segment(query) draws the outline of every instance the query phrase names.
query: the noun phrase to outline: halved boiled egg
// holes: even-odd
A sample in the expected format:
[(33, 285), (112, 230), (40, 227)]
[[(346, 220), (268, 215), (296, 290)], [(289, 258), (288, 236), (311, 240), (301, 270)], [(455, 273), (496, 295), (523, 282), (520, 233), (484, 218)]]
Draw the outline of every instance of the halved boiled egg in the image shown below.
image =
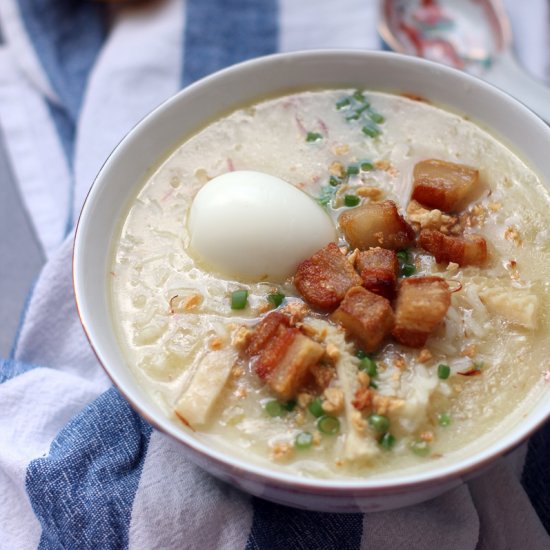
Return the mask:
[(204, 266), (232, 278), (250, 281), (281, 281), (294, 274), (299, 263), (330, 242), (336, 240), (336, 229), (329, 216), (315, 200), (294, 186), (277, 177), (257, 171), (233, 171), (213, 178), (201, 188), (193, 200), (188, 219), (191, 251)]

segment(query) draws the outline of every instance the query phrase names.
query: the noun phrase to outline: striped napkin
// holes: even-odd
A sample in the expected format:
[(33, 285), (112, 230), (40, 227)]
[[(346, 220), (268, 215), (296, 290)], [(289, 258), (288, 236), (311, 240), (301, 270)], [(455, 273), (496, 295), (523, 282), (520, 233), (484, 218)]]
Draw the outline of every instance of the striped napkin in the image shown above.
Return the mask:
[[(176, 445), (155, 431), (131, 409), (104, 375), (90, 349), (76, 316), (71, 281), (71, 254), (74, 223), (90, 185), (106, 157), (123, 136), (144, 115), (183, 86), (215, 70), (244, 59), (279, 51), (327, 47), (380, 48), (376, 32), (377, 2), (366, 0), (159, 0), (152, 2), (106, 4), (84, 0), (1, 0), (0, 23), (5, 43), (0, 49), (0, 122), (20, 192), (48, 261), (31, 292), (10, 358), (0, 360), (0, 549), (115, 548), (236, 548), (505, 549), (548, 549), (550, 472), (540, 459), (550, 452), (550, 430), (542, 433), (479, 478), (429, 502), (396, 511), (345, 515), (299, 511), (254, 498), (214, 479), (182, 456)], [(507, 1), (517, 35), (517, 50), (524, 63), (539, 76), (548, 77), (550, 7), (544, 0)]]

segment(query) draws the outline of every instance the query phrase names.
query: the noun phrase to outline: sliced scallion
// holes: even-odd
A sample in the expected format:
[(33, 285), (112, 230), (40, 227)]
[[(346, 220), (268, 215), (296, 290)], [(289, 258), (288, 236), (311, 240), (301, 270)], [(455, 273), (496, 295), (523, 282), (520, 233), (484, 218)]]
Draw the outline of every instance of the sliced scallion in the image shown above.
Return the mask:
[(317, 422), (317, 426), (320, 432), (327, 435), (334, 435), (339, 432), (340, 427), (340, 423), (339, 419), (333, 416), (326, 415), (319, 418)]
[(353, 99), (362, 103), (366, 103), (366, 99), (362, 91), (358, 90), (357, 90), (352, 94)]
[(368, 124), (362, 127), (362, 131), (365, 135), (369, 137), (374, 138), (380, 135), (381, 132), (377, 126), (373, 124)]
[(339, 110), (343, 109), (351, 104), (351, 100), (347, 97), (345, 97), (336, 102), (336, 108)]
[(313, 435), (309, 432), (301, 432), (296, 436), (295, 441), (295, 446), (297, 449), (304, 450), (310, 448), (313, 442)]
[(357, 206), (360, 202), (361, 198), (355, 195), (347, 194), (344, 197), (344, 203), (346, 207), (352, 207)]
[(386, 450), (390, 450), (394, 445), (396, 440), (394, 436), (390, 433), (386, 431), (380, 440), (380, 445)]
[(371, 358), (367, 356), (362, 358), (358, 368), (361, 370), (366, 372), (371, 378), (377, 376), (377, 365), (375, 361)]
[(248, 294), (248, 290), (243, 289), (239, 290), (231, 292), (231, 309), (236, 310), (241, 310), (245, 308), (247, 304)]
[(320, 398), (321, 397), (315, 397), (308, 405), (308, 409), (311, 414), (316, 417), (320, 417), (324, 415), (324, 411), (322, 407), (322, 402)]
[(276, 400), (272, 400), (267, 402), (264, 407), (267, 414), (272, 417), (278, 417), (283, 416), (287, 412), (284, 407), (280, 402)]
[(438, 376), (441, 380), (445, 380), (448, 379), (450, 374), (451, 370), (449, 366), (444, 364), (440, 364), (439, 363), (437, 372)]
[(383, 415), (372, 413), (368, 418), (368, 423), (376, 432), (383, 433), (387, 432), (390, 424), (389, 418)]
[(372, 111), (370, 113), (369, 111), (369, 116), (372, 121), (378, 124), (385, 122), (385, 118), (380, 114), (376, 112)]
[(323, 139), (323, 137), (320, 133), (314, 132), (308, 132), (306, 136), (306, 141), (309, 142), (314, 142), (319, 141)]
[(413, 275), (416, 271), (416, 267), (414, 264), (410, 263), (404, 263), (401, 267), (401, 275), (404, 277), (409, 277)]
[(408, 262), (409, 256), (408, 251), (404, 249), (403, 250), (399, 250), (397, 253), (397, 256), (398, 260), (404, 263)]
[(360, 118), (360, 114), (356, 112), (354, 112), (354, 113), (347, 116), (346, 117), (346, 121), (352, 121), (357, 120)]
[(282, 303), (285, 297), (285, 295), (279, 292), (274, 293), (270, 294), (267, 297), (268, 301), (275, 307), (279, 307)]
[(290, 400), (285, 403), (282, 404), (282, 408), (286, 411), (290, 412), (294, 409), (296, 405), (296, 401), (294, 400)]
[(427, 456), (430, 452), (431, 450), (429, 445), (426, 441), (420, 440), (418, 440), (411, 443), (410, 447), (413, 453), (414, 453), (419, 456), (423, 457)]
[(443, 427), (448, 427), (451, 423), (451, 417), (449, 413), (447, 412), (442, 412), (438, 414), (438, 424)]

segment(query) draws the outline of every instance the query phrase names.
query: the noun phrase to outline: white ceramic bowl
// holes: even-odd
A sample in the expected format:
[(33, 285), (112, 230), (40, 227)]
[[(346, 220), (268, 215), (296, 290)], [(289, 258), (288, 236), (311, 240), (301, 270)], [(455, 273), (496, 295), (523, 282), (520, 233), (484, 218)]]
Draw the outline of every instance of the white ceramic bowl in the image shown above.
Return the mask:
[(180, 142), (210, 121), (234, 109), (262, 98), (305, 88), (336, 87), (356, 87), (381, 91), (414, 93), (471, 118), (490, 131), (524, 159), (546, 182), (550, 182), (550, 129), (534, 114), (514, 99), (480, 80), (441, 65), (437, 65), (417, 58), (382, 52), (346, 51), (314, 51), (270, 56), (239, 64), (212, 75), (185, 89), (159, 107), (137, 125), (113, 152), (98, 175), (84, 205), (77, 228), (74, 253), (74, 283), (78, 309), (85, 330), (99, 360), (114, 383), (134, 408), (155, 427), (180, 442), (181, 452), (213, 474), (251, 493), (277, 502), (304, 508), (328, 511), (378, 510), (404, 506), (434, 497), (461, 483), (519, 444), (550, 416), (550, 383), (543, 399), (533, 404), (521, 422), (511, 426), (489, 444), (474, 450), (470, 455), (450, 464), (433, 463), (433, 468), (388, 479), (341, 480), (316, 480), (274, 471), (225, 454), (206, 445), (162, 413), (137, 383), (127, 366), (114, 334), (108, 303), (108, 275), (113, 236), (130, 199), (148, 171)]

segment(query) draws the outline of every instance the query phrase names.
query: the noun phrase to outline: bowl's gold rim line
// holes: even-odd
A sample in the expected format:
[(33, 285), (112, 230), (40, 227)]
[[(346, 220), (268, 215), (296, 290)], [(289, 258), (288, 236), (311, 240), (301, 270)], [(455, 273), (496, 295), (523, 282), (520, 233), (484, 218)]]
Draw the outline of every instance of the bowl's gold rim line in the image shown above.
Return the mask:
[[(77, 291), (76, 270), (76, 248), (83, 215), (105, 167), (122, 144), (132, 134), (149, 118), (172, 102), (179, 95), (211, 78), (240, 66), (257, 64), (259, 58), (254, 58), (223, 69), (205, 77), (178, 92), (163, 102), (139, 121), (127, 132), (104, 162), (88, 191), (77, 221), (73, 243), (72, 260), (72, 281), (77, 313), (87, 339), (99, 363), (113, 384), (137, 413), (159, 431), (169, 436), (195, 453), (215, 463), (223, 470), (238, 471), (243, 477), (270, 487), (289, 490), (299, 489), (312, 493), (326, 494), (331, 493), (335, 496), (367, 496), (401, 494), (410, 490), (434, 487), (446, 482), (460, 479), (488, 466), (499, 458), (509, 453), (523, 443), (550, 419), (550, 409), (525, 432), (517, 438), (487, 454), (476, 462), (459, 467), (446, 466), (448, 471), (436, 477), (430, 471), (414, 476), (421, 479), (400, 481), (387, 479), (365, 480), (339, 478), (335, 480), (323, 480), (312, 478), (304, 478), (247, 463), (239, 458), (227, 455), (227, 460), (220, 451), (198, 444), (189, 435), (188, 440), (182, 439), (176, 429), (170, 430), (158, 422), (144, 409), (133, 401), (116, 380), (102, 360), (92, 340), (89, 329), (83, 317)], [(272, 54), (264, 58), (279, 58), (300, 57), (306, 54), (320, 54), (324, 53), (341, 54), (346, 53), (393, 57), (407, 60), (406, 62), (425, 64), (441, 68), (441, 66), (423, 59), (392, 52), (357, 50), (314, 50)], [(469, 76), (454, 69), (446, 68), (450, 71)], [(166, 421), (171, 422), (167, 416)]]

